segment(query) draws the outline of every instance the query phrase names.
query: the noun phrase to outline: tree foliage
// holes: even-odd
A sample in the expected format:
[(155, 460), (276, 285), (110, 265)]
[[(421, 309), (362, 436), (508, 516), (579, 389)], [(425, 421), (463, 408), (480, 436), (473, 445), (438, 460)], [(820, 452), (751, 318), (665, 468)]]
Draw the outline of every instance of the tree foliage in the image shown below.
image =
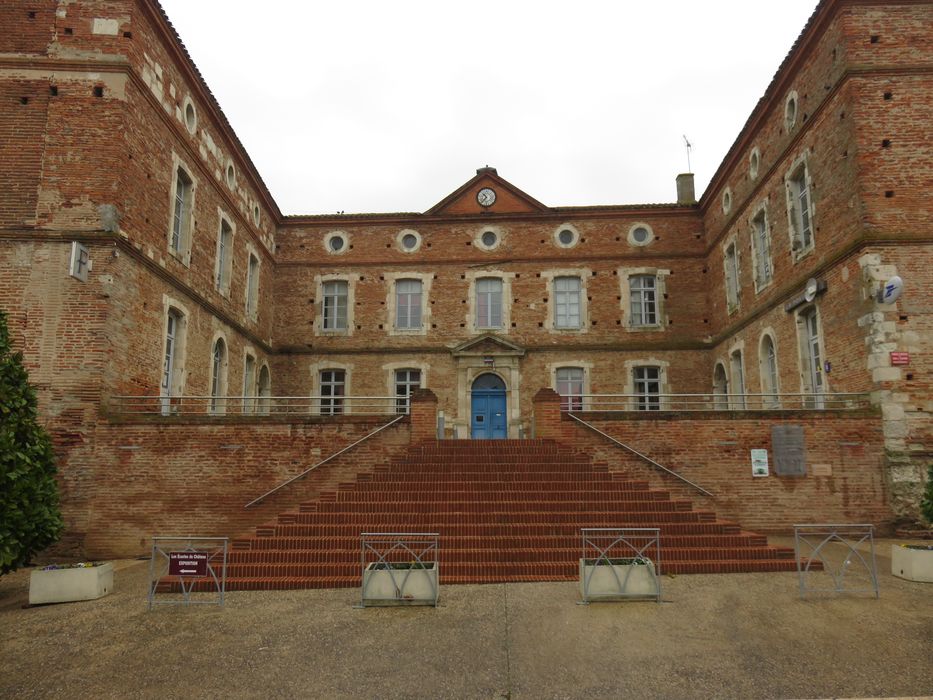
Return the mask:
[(59, 507), (54, 456), (49, 435), (39, 423), (35, 391), (29, 384), (21, 353), (12, 351), (6, 315), (0, 310), (0, 575), (28, 564), (32, 555), (56, 541), (63, 527)]

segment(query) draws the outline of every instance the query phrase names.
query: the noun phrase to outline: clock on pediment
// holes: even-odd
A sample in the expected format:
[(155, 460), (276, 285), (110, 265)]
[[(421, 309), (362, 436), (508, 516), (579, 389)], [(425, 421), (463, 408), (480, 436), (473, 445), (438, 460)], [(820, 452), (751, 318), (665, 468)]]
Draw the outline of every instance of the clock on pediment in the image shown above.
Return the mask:
[(478, 203), (483, 207), (487, 208), (493, 205), (496, 200), (496, 192), (492, 188), (484, 187), (478, 191), (476, 198)]

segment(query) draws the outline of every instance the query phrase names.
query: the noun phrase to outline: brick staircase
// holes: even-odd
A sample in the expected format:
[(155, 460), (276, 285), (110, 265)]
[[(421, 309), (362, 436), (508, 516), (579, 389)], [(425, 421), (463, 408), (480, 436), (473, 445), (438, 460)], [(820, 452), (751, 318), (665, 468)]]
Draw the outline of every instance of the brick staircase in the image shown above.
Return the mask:
[(593, 465), (587, 455), (547, 440), (458, 441), (424, 442), (387, 467), (378, 468), (294, 511), (281, 514), (276, 522), (257, 527), (253, 538), (234, 540), (229, 558), (228, 589), (235, 590), (359, 587), (360, 583), (360, 532), (440, 532), (440, 568), (442, 584), (574, 580), (577, 576), (577, 561), (581, 554), (580, 527), (661, 527), (662, 573), (718, 573), (796, 570), (793, 549), (768, 546), (765, 536), (742, 531), (739, 525), (718, 519), (714, 512), (694, 510), (691, 501), (673, 499), (667, 491), (650, 489), (647, 481)]

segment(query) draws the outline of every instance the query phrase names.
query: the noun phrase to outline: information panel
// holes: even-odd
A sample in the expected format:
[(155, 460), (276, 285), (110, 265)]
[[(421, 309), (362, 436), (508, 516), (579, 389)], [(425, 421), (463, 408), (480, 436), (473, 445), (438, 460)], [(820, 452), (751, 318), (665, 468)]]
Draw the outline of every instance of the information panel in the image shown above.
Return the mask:
[(775, 474), (781, 476), (806, 476), (806, 456), (803, 425), (774, 425), (772, 429), (772, 445), (774, 468)]
[(203, 577), (207, 576), (209, 553), (201, 551), (174, 551), (169, 553), (169, 576), (184, 576)]

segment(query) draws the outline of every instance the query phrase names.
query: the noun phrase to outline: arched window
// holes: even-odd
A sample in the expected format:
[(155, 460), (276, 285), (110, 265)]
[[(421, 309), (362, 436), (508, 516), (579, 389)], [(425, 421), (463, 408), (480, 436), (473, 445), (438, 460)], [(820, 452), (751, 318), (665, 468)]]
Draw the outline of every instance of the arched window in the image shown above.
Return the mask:
[(762, 408), (780, 408), (778, 368), (774, 341), (770, 334), (764, 334), (761, 339), (759, 350), (759, 370), (761, 382), (762, 402)]
[(728, 403), (729, 383), (726, 371), (722, 362), (717, 362), (714, 371), (713, 380), (714, 408), (717, 410), (724, 410), (728, 408)]
[(744, 369), (742, 351), (738, 349), (732, 352), (730, 356), (731, 381), (733, 398), (732, 396), (731, 406), (736, 409), (742, 409), (746, 408), (745, 395)]
[(262, 415), (269, 415), (271, 408), (271, 377), (269, 369), (267, 365), (263, 365), (260, 370), (258, 381), (258, 412)]
[(222, 414), (225, 409), (225, 403), (223, 397), (226, 393), (226, 346), (222, 338), (218, 338), (215, 342), (212, 351), (210, 404), (209, 409), (211, 414)]

